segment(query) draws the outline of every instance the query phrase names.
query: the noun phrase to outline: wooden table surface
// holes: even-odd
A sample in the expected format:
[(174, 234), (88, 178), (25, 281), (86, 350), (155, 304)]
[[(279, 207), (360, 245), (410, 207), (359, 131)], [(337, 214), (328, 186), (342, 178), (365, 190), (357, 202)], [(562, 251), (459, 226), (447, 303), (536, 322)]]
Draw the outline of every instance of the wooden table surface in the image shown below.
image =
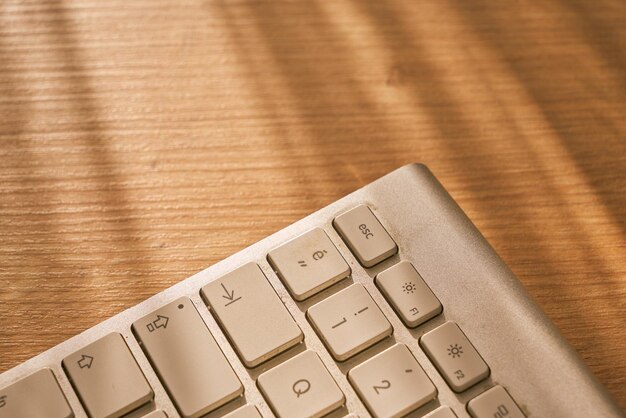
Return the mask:
[(448, 1), (326, 1), (306, 2), (189, 0), (75, 1), (3, 0), (0, 9), (0, 371), (4, 371), (160, 291), (406, 163), (418, 161), (428, 165), (610, 391), (626, 410), (626, 19), (626, 4), (623, 0), (530, 2)]

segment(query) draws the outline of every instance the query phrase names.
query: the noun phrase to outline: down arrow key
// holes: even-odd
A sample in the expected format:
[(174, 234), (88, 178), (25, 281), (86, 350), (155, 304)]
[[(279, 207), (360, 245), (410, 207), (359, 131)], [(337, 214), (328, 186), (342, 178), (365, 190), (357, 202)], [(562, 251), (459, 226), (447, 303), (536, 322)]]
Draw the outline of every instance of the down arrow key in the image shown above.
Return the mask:
[(222, 282), (221, 286), (224, 291), (225, 295), (222, 295), (222, 298), (226, 299), (230, 302), (228, 302), (223, 306), (228, 306), (232, 304), (241, 299), (241, 296), (235, 298), (235, 294), (234, 290), (228, 291), (225, 285)]

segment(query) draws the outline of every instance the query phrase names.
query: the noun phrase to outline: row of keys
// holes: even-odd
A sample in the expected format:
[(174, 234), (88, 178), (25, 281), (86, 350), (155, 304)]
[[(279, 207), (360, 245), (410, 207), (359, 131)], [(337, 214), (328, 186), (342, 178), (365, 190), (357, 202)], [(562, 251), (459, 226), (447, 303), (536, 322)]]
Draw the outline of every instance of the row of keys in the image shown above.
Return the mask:
[[(350, 370), (348, 374), (349, 380), (374, 417), (390, 418), (403, 416), (425, 405), (437, 397), (437, 389), (406, 346), (402, 344), (397, 344)], [(258, 379), (259, 388), (277, 416), (299, 418), (320, 417), (340, 407), (345, 401), (345, 397), (316, 353), (309, 350), (262, 374)], [(476, 418), (508, 417), (515, 418), (524, 418), (523, 413), (503, 387), (495, 386), (469, 402), (467, 408), (471, 415)], [(430, 418), (456, 418), (454, 412), (448, 407), (441, 407), (426, 416)]]
[[(379, 417), (395, 417), (402, 416), (424, 405), (436, 397), (437, 390), (405, 345), (397, 344), (351, 370), (347, 376), (374, 416)], [(317, 355), (309, 350), (263, 374), (258, 379), (259, 387), (278, 417), (320, 417), (340, 407), (346, 401), (344, 396)], [(59, 418), (70, 418), (74, 416), (52, 372), (48, 369), (43, 369), (6, 388), (0, 398), (0, 417)], [(469, 402), (467, 408), (473, 418), (490, 418), (495, 417), (526, 418), (519, 407), (503, 387), (495, 386)], [(246, 405), (229, 414), (224, 418), (261, 418), (258, 410), (253, 405)], [(425, 418), (457, 418), (449, 407), (443, 406), (428, 414)], [(168, 418), (163, 411), (153, 411), (143, 418)], [(33, 403), (31, 396), (34, 393), (39, 395)], [(300, 402), (301, 398), (306, 398), (306, 402)]]
[[(222, 406), (243, 393), (242, 385), (189, 298), (180, 298), (134, 323), (131, 328), (182, 417), (199, 417)], [(246, 367), (254, 367), (303, 341), (304, 335), (256, 263), (249, 263), (203, 287), (200, 293)], [(65, 359), (62, 365), (91, 418), (117, 418), (151, 400), (154, 395), (121, 335), (113, 332)], [(370, 410), (377, 416), (399, 416), (418, 408), (436, 397), (437, 391), (405, 345), (396, 345), (350, 371), (348, 378)], [(310, 307), (305, 315), (334, 358), (342, 362), (392, 334), (393, 327), (362, 285), (354, 284)], [(321, 416), (341, 406), (346, 399), (315, 352), (307, 351), (261, 375), (258, 380), (259, 387), (278, 416)], [(323, 230), (318, 227), (268, 253), (268, 260), (295, 299), (304, 300), (350, 275), (350, 267)], [(423, 336), (419, 342), (453, 390), (461, 392), (489, 375), (489, 368), (456, 324), (449, 322)], [(407, 326), (416, 327), (443, 311), (441, 304), (412, 265), (407, 262), (401, 262), (376, 275), (375, 283)], [(396, 253), (398, 247), (368, 207), (362, 205), (335, 218), (333, 224), (363, 266), (370, 267)], [(255, 416), (256, 408), (249, 406), (231, 413), (233, 417)], [(56, 402), (67, 407), (58, 417), (72, 416), (66, 401), (60, 402), (57, 395)], [(482, 404), (477, 397), (470, 411), (481, 411)], [(47, 385), (56, 384), (53, 374), (48, 370)], [(505, 404), (500, 410), (513, 408)], [(387, 378), (378, 379), (383, 371)], [(306, 374), (307, 378), (295, 378)]]
[[(348, 264), (334, 245), (322, 228), (316, 228), (293, 239), (270, 251), (268, 255), (268, 260), (295, 300), (302, 301), (347, 277), (352, 273)], [(362, 265), (370, 267), (388, 258), (397, 252), (398, 247), (382, 225), (367, 206), (361, 205), (335, 218), (333, 223), (338, 232), (348, 245)]]
[[(0, 391), (0, 418), (73, 418), (74, 414), (53, 373), (50, 369), (44, 368), (16, 382)], [(111, 417), (117, 417), (131, 411), (120, 404), (121, 397), (111, 399), (111, 407), (103, 406), (105, 402), (100, 402), (93, 403), (93, 393), (88, 393), (90, 383), (83, 388), (83, 396), (86, 395), (91, 402), (89, 412), (90, 416)], [(168, 418), (164, 412), (157, 410), (148, 414), (143, 418)], [(111, 377), (118, 380), (118, 373), (124, 373), (124, 369), (116, 368), (110, 371)], [(101, 385), (100, 388), (105, 391), (116, 392), (115, 384), (111, 385)], [(108, 413), (108, 415), (92, 415), (92, 411), (99, 413)], [(119, 334), (110, 334), (114, 336)]]

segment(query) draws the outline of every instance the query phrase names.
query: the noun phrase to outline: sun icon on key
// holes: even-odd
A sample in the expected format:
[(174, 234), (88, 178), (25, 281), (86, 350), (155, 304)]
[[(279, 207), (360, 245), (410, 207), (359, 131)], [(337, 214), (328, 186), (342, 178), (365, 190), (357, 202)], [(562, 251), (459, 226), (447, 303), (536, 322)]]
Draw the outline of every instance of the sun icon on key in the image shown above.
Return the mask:
[(411, 294), (414, 293), (415, 289), (415, 284), (411, 282), (407, 282), (403, 284), (402, 288), (404, 292), (408, 294), (411, 293)]
[(463, 354), (462, 347), (457, 344), (452, 345), (452, 343), (448, 349), (447, 348), (448, 354), (448, 355), (452, 357), (452, 358), (461, 357), (461, 354)]

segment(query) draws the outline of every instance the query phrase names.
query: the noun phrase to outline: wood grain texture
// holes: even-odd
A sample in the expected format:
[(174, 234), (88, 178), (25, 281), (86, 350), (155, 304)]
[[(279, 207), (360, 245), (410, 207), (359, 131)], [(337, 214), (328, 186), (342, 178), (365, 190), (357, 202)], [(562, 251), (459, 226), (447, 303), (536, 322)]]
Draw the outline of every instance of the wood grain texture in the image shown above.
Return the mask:
[(405, 163), (419, 161), (427, 164), (626, 410), (626, 28), (626, 2), (620, 0), (531, 2), (447, 1), (324, 1), (308, 2), (188, 0), (32, 1), (2, 0), (0, 12), (0, 373), (303, 217)]

